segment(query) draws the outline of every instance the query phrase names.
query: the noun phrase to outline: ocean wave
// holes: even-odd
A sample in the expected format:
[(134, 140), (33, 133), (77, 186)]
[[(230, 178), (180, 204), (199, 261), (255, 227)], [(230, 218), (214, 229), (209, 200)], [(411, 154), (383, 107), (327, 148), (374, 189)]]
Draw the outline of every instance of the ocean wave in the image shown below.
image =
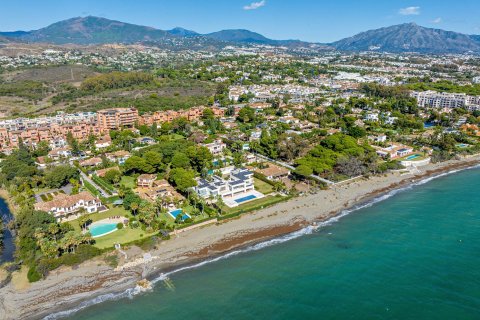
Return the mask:
[[(320, 228), (330, 225), (338, 221), (344, 217), (356, 211), (370, 207), (378, 203), (386, 200), (394, 196), (399, 193), (427, 183), (433, 180), (465, 170), (480, 168), (480, 164), (469, 168), (456, 169), (430, 177), (418, 181), (397, 189), (392, 190), (382, 195), (348, 209), (343, 210), (337, 215), (329, 219), (277, 238), (271, 239), (245, 248), (232, 251), (225, 254), (190, 265), (189, 265), (161, 274), (150, 282), (155, 284), (161, 281), (167, 280), (169, 276), (184, 271), (194, 269), (239, 255), (244, 253), (261, 250), (261, 249), (286, 242), (306, 235), (311, 234)], [(83, 302), (76, 308), (51, 314), (45, 317), (44, 320), (54, 320), (67, 317), (84, 309), (94, 305), (109, 301), (113, 301), (127, 298), (131, 298), (143, 292), (140, 287), (135, 287), (116, 294), (112, 293), (99, 296), (94, 299)]]

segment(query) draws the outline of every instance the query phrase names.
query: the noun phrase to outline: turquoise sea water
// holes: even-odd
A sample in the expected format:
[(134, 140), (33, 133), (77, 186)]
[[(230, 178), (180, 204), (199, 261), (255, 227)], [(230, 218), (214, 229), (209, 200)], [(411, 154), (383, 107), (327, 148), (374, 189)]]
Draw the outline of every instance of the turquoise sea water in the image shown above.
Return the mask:
[(161, 280), (157, 283), (153, 292), (115, 301), (106, 302), (90, 307), (71, 316), (72, 319), (106, 320), (111, 319), (363, 319), (480, 319), (480, 168), (443, 177), (398, 193), (386, 200), (353, 212), (338, 221), (315, 232), (292, 240), (236, 255), (192, 269), (174, 273), (169, 276), (174, 289), (168, 289)]

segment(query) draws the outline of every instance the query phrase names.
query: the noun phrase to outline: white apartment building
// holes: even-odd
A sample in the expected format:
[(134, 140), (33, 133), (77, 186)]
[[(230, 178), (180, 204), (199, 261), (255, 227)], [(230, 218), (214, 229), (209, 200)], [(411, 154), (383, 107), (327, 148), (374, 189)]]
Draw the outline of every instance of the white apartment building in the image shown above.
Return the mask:
[(469, 96), (464, 93), (441, 93), (433, 91), (425, 91), (423, 92), (411, 92), (411, 97), (413, 97), (417, 100), (418, 106), (422, 108), (429, 107), (440, 109), (447, 108), (456, 108), (467, 107), (470, 105), (476, 105), (480, 104), (480, 97), (474, 96)]

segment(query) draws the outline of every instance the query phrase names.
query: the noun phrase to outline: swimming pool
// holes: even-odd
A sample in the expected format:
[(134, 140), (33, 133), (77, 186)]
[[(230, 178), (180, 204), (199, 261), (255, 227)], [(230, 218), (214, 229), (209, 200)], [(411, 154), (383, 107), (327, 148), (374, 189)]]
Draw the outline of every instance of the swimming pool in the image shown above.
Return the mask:
[[(175, 219), (177, 218), (177, 216), (183, 213), (183, 210), (181, 209), (175, 209), (177, 210), (173, 210), (168, 213)], [(188, 214), (184, 213), (181, 219), (182, 219), (183, 222), (185, 220), (191, 217)]]
[(462, 144), (457, 144), (457, 147), (461, 148), (465, 148), (469, 147), (469, 145), (464, 143), (460, 143)]
[(413, 160), (421, 157), (421, 155), (417, 154), (409, 156), (405, 159), (408, 160)]
[(95, 238), (100, 237), (113, 232), (117, 230), (117, 223), (100, 223), (98, 224), (93, 224), (89, 227), (89, 231), (91, 234), (93, 238)]
[(241, 203), (252, 200), (258, 198), (254, 195), (250, 195), (245, 197), (244, 197), (234, 200), (235, 202), (240, 204)]

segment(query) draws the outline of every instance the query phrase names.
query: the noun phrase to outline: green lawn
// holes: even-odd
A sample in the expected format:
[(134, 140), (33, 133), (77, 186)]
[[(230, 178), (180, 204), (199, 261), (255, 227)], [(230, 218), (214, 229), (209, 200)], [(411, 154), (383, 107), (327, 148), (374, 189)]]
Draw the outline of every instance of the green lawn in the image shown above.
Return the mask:
[[(88, 217), (94, 222), (109, 218), (115, 216), (122, 216), (128, 218), (132, 216), (130, 212), (126, 210), (122, 207), (116, 207), (105, 212), (90, 214)], [(74, 227), (75, 231), (81, 232), (81, 229), (79, 225), (78, 220), (68, 222)]]
[[(121, 243), (119, 244), (127, 243), (138, 240), (151, 235), (148, 234), (140, 228), (132, 229), (130, 227), (126, 227), (104, 236), (103, 237), (95, 238), (95, 246), (101, 249), (106, 248), (113, 247), (115, 243)], [(116, 207), (104, 212), (100, 213), (96, 213), (89, 215), (93, 222), (99, 221), (105, 219), (115, 216), (120, 216), (128, 218), (132, 216), (130, 212), (126, 210), (122, 207)], [(69, 222), (73, 227), (75, 231), (80, 232), (82, 231), (78, 223), (78, 220)]]
[(134, 177), (128, 176), (122, 176), (120, 183), (122, 185), (128, 188), (134, 189), (136, 186), (136, 182)]
[[(182, 210), (190, 216), (191, 216), (195, 223), (196, 222), (208, 218), (208, 216), (207, 214), (201, 215), (201, 214), (197, 216), (193, 216), (191, 213), (193, 209), (193, 207), (191, 206), (187, 206), (186, 208), (182, 208)], [(159, 216), (161, 220), (162, 220), (166, 221), (167, 225), (172, 226), (173, 226), (175, 221), (172, 216), (168, 213), (163, 213), (162, 211)]]
[(269, 184), (259, 179), (255, 178), (254, 179), (254, 185), (256, 190), (266, 195), (267, 194), (271, 193), (274, 191), (272, 186)]
[(148, 234), (140, 228), (132, 229), (128, 227), (127, 228), (121, 229), (109, 234), (102, 237), (96, 238), (95, 239), (96, 242), (94, 246), (102, 249), (106, 248), (113, 247), (116, 242), (122, 244), (127, 243), (144, 238), (150, 236), (150, 234)]
[(185, 139), (185, 137), (181, 135), (177, 134), (170, 134), (169, 136), (171, 140), (178, 140)]
[(233, 208), (229, 208), (228, 206), (224, 206), (222, 212), (223, 215), (227, 215), (236, 213), (242, 211), (246, 212), (248, 211), (260, 209), (267, 206), (286, 200), (286, 198), (281, 196), (276, 195), (278, 196), (267, 196), (263, 198), (256, 200), (251, 201)]

